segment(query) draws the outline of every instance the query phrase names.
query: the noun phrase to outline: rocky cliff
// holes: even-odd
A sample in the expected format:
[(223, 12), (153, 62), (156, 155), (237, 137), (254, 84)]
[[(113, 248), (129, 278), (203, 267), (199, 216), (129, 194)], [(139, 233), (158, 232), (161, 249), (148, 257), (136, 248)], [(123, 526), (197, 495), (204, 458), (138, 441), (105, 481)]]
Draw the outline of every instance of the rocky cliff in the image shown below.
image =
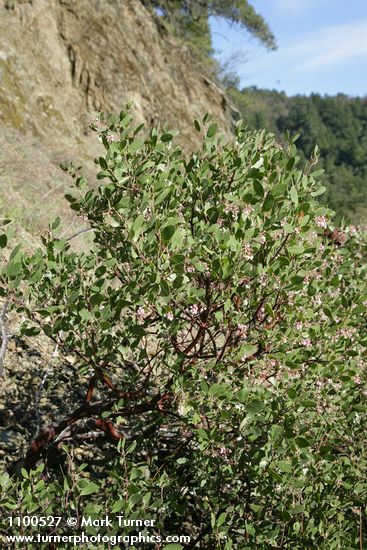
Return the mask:
[(0, 120), (21, 130), (31, 132), (54, 146), (55, 153), (77, 145), (90, 152), (87, 127), (95, 112), (100, 110), (118, 112), (128, 100), (134, 100), (137, 115), (149, 124), (164, 122), (181, 130), (182, 139), (186, 146), (196, 146), (191, 130), (193, 118), (201, 116), (209, 109), (224, 129), (228, 129), (228, 111), (224, 97), (215, 83), (210, 80), (187, 47), (176, 43), (164, 30), (139, 0), (2, 0), (0, 7)]
[[(7, 214), (22, 218), (22, 224), (36, 230), (43, 227), (42, 219), (49, 221), (44, 208), (54, 215), (59, 206), (67, 184), (55, 167), (61, 161), (76, 159), (84, 161), (97, 153), (98, 143), (88, 127), (98, 111), (117, 112), (130, 100), (134, 100), (136, 117), (150, 125), (161, 123), (180, 131), (180, 139), (184, 147), (191, 150), (198, 145), (197, 137), (192, 130), (193, 119), (210, 111), (225, 132), (230, 128), (230, 112), (223, 94), (195, 58), (188, 47), (177, 43), (161, 26), (158, 19), (147, 10), (139, 0), (0, 0), (0, 140), (3, 145), (0, 156), (0, 209)], [(41, 204), (34, 202), (24, 219), (30, 200), (42, 197)]]

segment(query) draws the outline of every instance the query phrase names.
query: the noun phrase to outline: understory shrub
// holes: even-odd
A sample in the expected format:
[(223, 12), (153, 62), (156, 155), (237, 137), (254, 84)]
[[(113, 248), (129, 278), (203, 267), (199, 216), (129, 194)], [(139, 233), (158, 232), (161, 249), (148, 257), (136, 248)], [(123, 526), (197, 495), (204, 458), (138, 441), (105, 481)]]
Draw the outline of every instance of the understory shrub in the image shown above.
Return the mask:
[[(21, 333), (32, 336), (43, 333), (62, 349), (78, 358), (78, 367), (90, 376), (89, 389), (76, 410), (67, 412), (59, 424), (43, 430), (29, 446), (21, 480), (2, 474), (1, 505), (5, 515), (19, 514), (95, 516), (123, 514), (127, 518), (153, 518), (156, 524), (145, 531), (163, 538), (168, 534), (189, 535), (192, 542), (172, 544), (166, 548), (244, 549), (356, 549), (367, 544), (366, 509), (366, 305), (366, 233), (353, 227), (332, 227), (332, 212), (317, 202), (323, 191), (313, 157), (305, 170), (297, 169), (298, 157), (293, 141), (283, 149), (269, 133), (246, 131), (239, 123), (234, 141), (226, 144), (207, 115), (195, 124), (195, 131), (203, 133), (203, 148), (188, 158), (174, 142), (174, 133), (152, 129), (148, 137), (140, 138), (142, 127), (135, 127), (128, 108), (117, 117), (101, 118), (93, 126), (105, 151), (96, 161), (100, 168), (97, 185), (89, 185), (78, 168), (69, 167), (75, 191), (66, 197), (74, 211), (94, 229), (94, 244), (91, 252), (73, 253), (68, 239), (60, 237), (57, 219), (34, 254), (16, 247), (1, 274), (2, 294), (25, 318)], [(103, 434), (115, 443), (102, 471), (97, 476), (88, 464), (80, 465), (70, 454), (89, 432), (99, 446)], [(47, 465), (49, 451), (60, 446), (68, 453), (68, 466), (60, 472)], [(132, 529), (90, 528), (89, 533), (133, 533)], [(131, 548), (164, 548), (164, 542), (132, 544)], [(71, 529), (61, 523), (52, 533), (68, 533)], [(12, 531), (3, 520), (2, 533)], [(108, 543), (98, 543), (95, 548), (109, 548)]]

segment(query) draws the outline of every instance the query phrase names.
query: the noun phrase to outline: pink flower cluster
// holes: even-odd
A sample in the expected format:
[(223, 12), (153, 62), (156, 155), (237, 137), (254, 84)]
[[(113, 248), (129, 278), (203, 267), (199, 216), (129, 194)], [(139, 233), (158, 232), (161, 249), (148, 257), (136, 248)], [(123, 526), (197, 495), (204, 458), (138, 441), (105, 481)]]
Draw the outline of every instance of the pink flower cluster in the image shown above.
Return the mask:
[(107, 132), (106, 137), (106, 139), (109, 144), (115, 141), (115, 137), (114, 136), (111, 132)]
[(232, 214), (233, 216), (237, 216), (239, 212), (239, 208), (237, 204), (233, 203), (230, 203), (225, 206), (224, 211), (227, 214)]
[(244, 246), (244, 258), (248, 260), (252, 260), (253, 258), (253, 251), (251, 247), (247, 242)]
[(316, 294), (313, 298), (312, 301), (314, 306), (321, 306), (323, 302), (322, 297), (320, 294)]
[(301, 345), (307, 348), (311, 348), (312, 347), (312, 343), (310, 339), (310, 338), (306, 337), (308, 338), (303, 338), (301, 341)]
[(149, 220), (150, 219), (152, 215), (152, 212), (150, 208), (151, 207), (147, 207), (145, 211), (144, 212), (144, 218), (145, 220)]
[(327, 228), (327, 220), (325, 216), (319, 216), (315, 218), (315, 224), (319, 227), (323, 228)]
[(355, 334), (357, 333), (357, 329), (354, 327), (347, 327), (349, 328), (340, 329), (342, 330), (338, 331), (339, 336), (350, 339), (352, 341), (356, 340), (355, 339)]
[(266, 242), (266, 236), (262, 234), (261, 234), (258, 239), (261, 244), (265, 244)]
[(204, 308), (197, 305), (198, 304), (193, 304), (195, 305), (190, 306), (188, 310), (190, 314), (190, 315), (195, 316), (199, 315), (204, 309)]
[(238, 323), (236, 332), (238, 337), (242, 339), (246, 338), (248, 332), (248, 328), (247, 325), (243, 324), (239, 324)]
[(137, 309), (136, 315), (137, 315), (138, 322), (141, 323), (143, 322), (146, 315), (145, 309), (141, 306)]
[(267, 275), (264, 273), (262, 273), (259, 277), (258, 281), (261, 286), (266, 286), (267, 282)]
[(312, 230), (312, 231), (309, 232), (307, 236), (307, 239), (310, 243), (311, 242), (315, 241), (318, 237), (317, 233), (315, 233), (317, 232)]
[(243, 207), (243, 212), (246, 216), (250, 215), (253, 211), (253, 209), (252, 205), (248, 204), (247, 205)]

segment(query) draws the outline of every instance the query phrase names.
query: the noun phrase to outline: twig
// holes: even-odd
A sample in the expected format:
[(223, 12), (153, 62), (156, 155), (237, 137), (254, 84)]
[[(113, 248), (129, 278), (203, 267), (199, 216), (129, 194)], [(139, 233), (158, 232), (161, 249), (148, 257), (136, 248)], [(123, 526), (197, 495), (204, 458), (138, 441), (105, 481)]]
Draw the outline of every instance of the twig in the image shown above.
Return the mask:
[(360, 550), (363, 550), (363, 539), (362, 522), (362, 508), (360, 508), (359, 513), (360, 511), (359, 518), (359, 534)]
[(94, 228), (85, 228), (78, 231), (65, 239), (68, 241), (69, 241), (75, 238), (81, 234), (94, 230)]
[(0, 378), (3, 374), (3, 365), (6, 353), (8, 341), (8, 338), (6, 322), (6, 315), (9, 303), (9, 300), (6, 300), (3, 306), (2, 311), (0, 317), (0, 328), (2, 339), (0, 350)]
[(35, 395), (35, 410), (37, 422), (37, 429), (35, 435), (36, 436), (38, 432), (42, 431), (41, 430), (42, 425), (40, 412), (39, 403), (40, 405), (41, 392), (43, 392), (45, 385), (46, 380), (49, 375), (51, 371), (51, 366), (49, 366), (46, 370), (42, 379), (39, 385)]

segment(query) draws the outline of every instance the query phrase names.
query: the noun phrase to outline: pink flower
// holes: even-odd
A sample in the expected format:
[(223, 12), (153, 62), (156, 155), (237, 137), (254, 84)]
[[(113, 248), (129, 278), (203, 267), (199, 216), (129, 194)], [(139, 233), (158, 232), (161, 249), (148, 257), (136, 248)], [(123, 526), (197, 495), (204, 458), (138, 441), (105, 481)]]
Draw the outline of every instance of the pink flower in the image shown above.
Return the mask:
[(115, 139), (112, 133), (108, 132), (106, 135), (106, 139), (109, 144), (115, 141)]
[(150, 219), (152, 215), (152, 212), (150, 208), (151, 207), (147, 207), (145, 211), (144, 212), (144, 218), (145, 220), (149, 220)]
[(252, 260), (253, 258), (253, 253), (252, 249), (250, 245), (246, 243), (244, 246), (244, 258), (248, 260)]
[(226, 214), (230, 214), (229, 213), (235, 216), (237, 215), (239, 211), (239, 206), (234, 203), (230, 203), (225, 206), (224, 211)]
[(146, 313), (143, 307), (141, 305), (138, 309), (136, 315), (137, 313), (138, 322), (141, 323), (142, 323), (146, 315)]
[(253, 211), (253, 207), (250, 204), (246, 205), (243, 209), (243, 213), (248, 216)]
[(194, 316), (198, 315), (200, 311), (198, 306), (195, 304), (191, 306), (190, 305), (189, 311), (192, 316)]
[(317, 239), (318, 235), (317, 235), (316, 231), (313, 231), (313, 230), (308, 233), (307, 238), (309, 241), (313, 241), (313, 240)]
[(267, 275), (264, 273), (262, 273), (259, 277), (259, 283), (261, 286), (265, 286), (267, 281)]
[(173, 313), (171, 311), (166, 314), (166, 317), (169, 321), (173, 321), (174, 317)]
[(259, 241), (261, 244), (265, 244), (266, 243), (266, 239), (265, 235), (260, 235), (259, 237)]
[(245, 338), (247, 334), (248, 330), (248, 328), (246, 325), (242, 324), (238, 324), (237, 327), (237, 335), (241, 338)]
[(326, 228), (327, 226), (327, 220), (325, 216), (319, 216), (315, 218), (315, 224), (319, 227)]
[(301, 340), (301, 345), (307, 348), (311, 348), (312, 347), (312, 343), (310, 339), (311, 338), (305, 338)]
[(222, 456), (227, 457), (230, 451), (226, 447), (222, 446), (221, 446), (219, 450), (219, 454)]

